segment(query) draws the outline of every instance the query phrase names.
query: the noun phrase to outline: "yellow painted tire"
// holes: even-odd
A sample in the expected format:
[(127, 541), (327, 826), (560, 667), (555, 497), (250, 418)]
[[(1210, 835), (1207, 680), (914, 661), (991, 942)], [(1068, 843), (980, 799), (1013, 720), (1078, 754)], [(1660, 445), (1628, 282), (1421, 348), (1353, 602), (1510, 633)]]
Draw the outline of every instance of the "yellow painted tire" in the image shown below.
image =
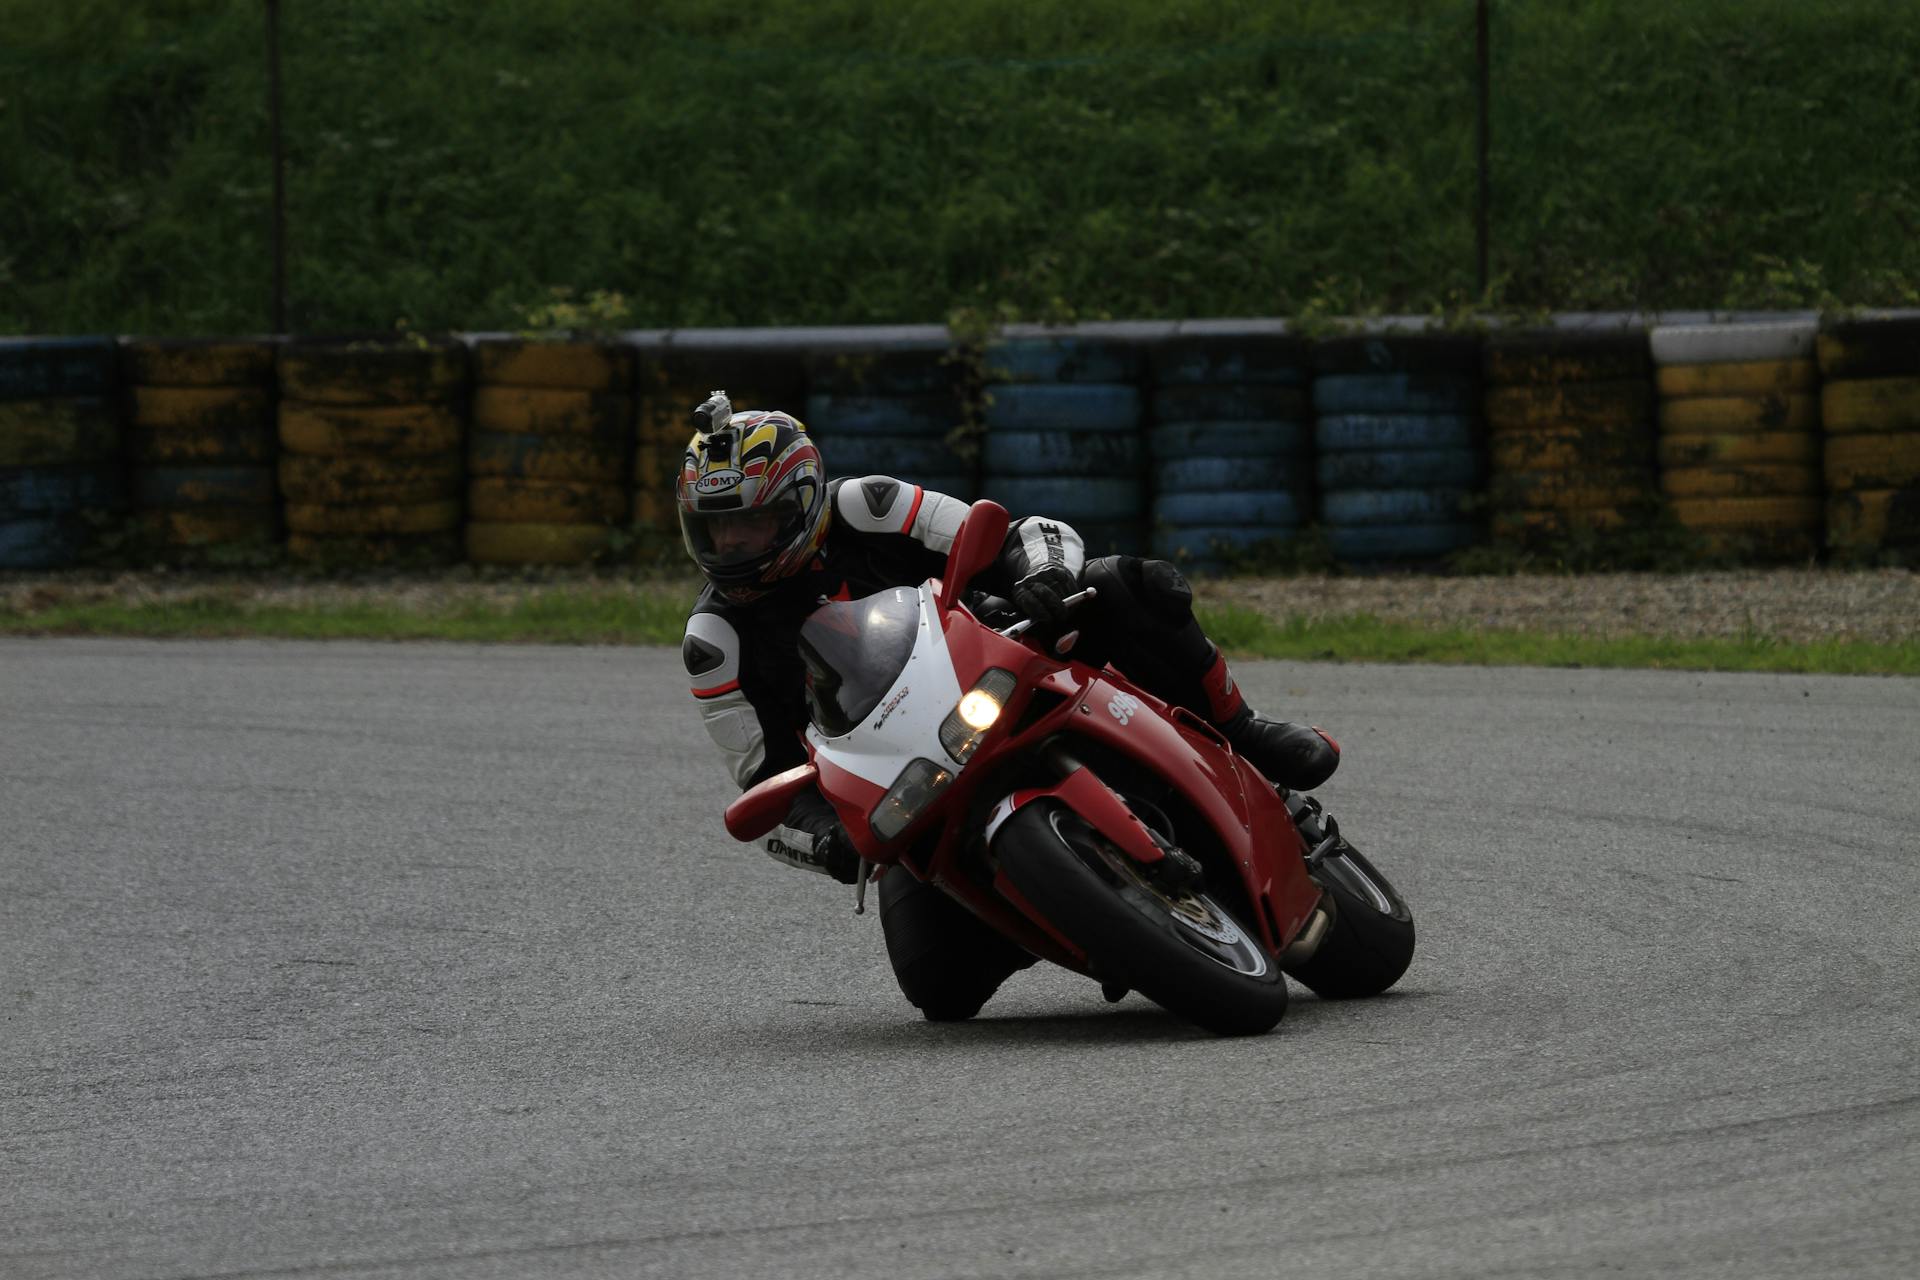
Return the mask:
[(1830, 379), (1880, 378), (1920, 375), (1920, 316), (1896, 317), (1870, 317), (1838, 322), (1817, 338), (1817, 353), (1823, 374)]
[(387, 565), (441, 565), (453, 563), (460, 558), (460, 539), (456, 531), (421, 535), (318, 535), (291, 531), (287, 537), (287, 552), (292, 558), (326, 568), (344, 568)]
[(1812, 395), (1797, 393), (1773, 393), (1768, 395), (1682, 398), (1661, 401), (1659, 408), (1660, 428), (1663, 434), (1711, 434), (1742, 431), (1759, 432), (1812, 431), (1818, 429), (1820, 401)]
[(1813, 391), (1818, 385), (1818, 368), (1812, 359), (1689, 365), (1667, 365), (1656, 369), (1656, 383), (1661, 397), (1679, 397), (1761, 395), (1778, 392)]
[(1828, 434), (1920, 430), (1920, 376), (1841, 380), (1830, 382), (1822, 389), (1821, 404), (1824, 427)]
[(636, 355), (634, 348), (611, 343), (534, 341), (514, 339), (477, 341), (473, 349), (475, 380), (477, 384), (626, 393), (633, 387)]
[(282, 347), (278, 363), (280, 393), (289, 399), (324, 405), (415, 405), (450, 400), (465, 388), (469, 356), (463, 344), (447, 340), (412, 343), (382, 340), (365, 342), (294, 342)]
[(1824, 519), (1824, 503), (1819, 497), (1721, 497), (1672, 500), (1671, 507), (1680, 523), (1691, 529), (1741, 531), (1783, 531), (1796, 532), (1821, 529)]
[(1647, 500), (1655, 492), (1651, 468), (1591, 468), (1574, 471), (1509, 472), (1495, 475), (1489, 483), (1489, 500), (1496, 510), (1526, 509), (1563, 512), (1580, 509), (1617, 507)]
[(634, 493), (634, 520), (637, 525), (660, 531), (678, 531), (678, 514), (671, 491), (663, 492), (658, 489), (637, 489)]
[(241, 427), (214, 429), (195, 427), (151, 427), (134, 424), (126, 429), (124, 446), (128, 460), (140, 465), (262, 465), (271, 462), (276, 451), (270, 421)]
[(1833, 495), (1827, 504), (1827, 543), (1836, 549), (1867, 550), (1885, 547), (1920, 548), (1920, 485), (1896, 488), (1859, 489)]
[(280, 405), (278, 435), (283, 448), (295, 453), (334, 456), (364, 454), (397, 457), (418, 457), (457, 451), (463, 432), (460, 418), (449, 406), (428, 404), (381, 406), (337, 406), (288, 401)]
[(1812, 432), (1759, 432), (1661, 436), (1656, 447), (1657, 460), (1663, 468), (1698, 466), (1713, 464), (1790, 464), (1806, 466), (1818, 465), (1821, 455), (1821, 436)]
[(442, 455), (426, 458), (340, 457), (285, 454), (279, 459), (278, 472), (281, 492), (287, 502), (312, 505), (409, 505), (458, 499), (462, 486), (462, 469), (459, 455)]
[(593, 560), (607, 551), (615, 531), (604, 527), (578, 524), (473, 522), (466, 526), (465, 541), (468, 558), (476, 563), (503, 565), (579, 564)]
[(547, 436), (522, 433), (475, 431), (468, 440), (468, 471), (473, 477), (498, 476), (519, 478), (621, 483), (626, 479), (627, 452), (624, 445), (591, 437)]
[(1632, 518), (1618, 507), (1570, 508), (1565, 511), (1541, 510), (1497, 511), (1491, 517), (1491, 530), (1495, 537), (1503, 541), (1526, 540), (1547, 536), (1563, 536), (1582, 531), (1616, 531), (1629, 526)]
[(1819, 468), (1792, 464), (1745, 464), (1673, 468), (1662, 471), (1660, 479), (1662, 491), (1672, 498), (1766, 497), (1813, 495), (1822, 492)]
[(1636, 380), (1495, 387), (1485, 394), (1487, 427), (1494, 433), (1562, 430), (1570, 428), (1630, 435), (1649, 435), (1654, 399), (1647, 382)]
[(264, 387), (272, 381), (276, 346), (270, 341), (129, 339), (122, 344), (122, 380), (137, 387), (156, 388)]
[(1489, 438), (1490, 463), (1495, 473), (1530, 471), (1567, 471), (1592, 467), (1615, 467), (1644, 462), (1649, 456), (1650, 441), (1644, 432), (1637, 432), (1624, 439), (1616, 434), (1591, 432), (1577, 428), (1558, 428), (1550, 430), (1500, 433)]
[(473, 396), (473, 422), (477, 430), (545, 435), (590, 436), (625, 443), (632, 418), (632, 402), (628, 396), (575, 390), (494, 386), (480, 386)]
[(633, 480), (635, 488), (672, 490), (676, 483), (686, 455), (683, 449), (652, 445), (643, 445), (635, 450)]
[(629, 492), (620, 485), (584, 482), (489, 478), (473, 480), (469, 490), (468, 513), (471, 521), (483, 523), (622, 524), (627, 521), (630, 502)]
[(342, 534), (359, 535), (422, 534), (451, 531), (458, 528), (461, 520), (460, 504), (454, 500), (412, 504), (382, 504), (372, 505), (288, 503), (284, 511), (289, 530), (303, 534), (326, 535)]
[(272, 417), (267, 390), (259, 387), (165, 387), (137, 386), (127, 389), (127, 412), (130, 422), (143, 426), (215, 431), (249, 427), (270, 435)]
[(1920, 483), (1920, 426), (1910, 431), (1895, 433), (1864, 433), (1831, 437), (1826, 441), (1824, 461), (1828, 487), (1836, 491), (1855, 489), (1897, 489)]
[(279, 533), (278, 512), (273, 506), (241, 506), (142, 511), (131, 517), (137, 535), (164, 546), (177, 549), (232, 545), (264, 545), (277, 541)]
[(119, 424), (114, 413), (103, 398), (32, 399), (0, 402), (0, 466), (47, 466), (110, 460), (118, 455), (120, 440)]

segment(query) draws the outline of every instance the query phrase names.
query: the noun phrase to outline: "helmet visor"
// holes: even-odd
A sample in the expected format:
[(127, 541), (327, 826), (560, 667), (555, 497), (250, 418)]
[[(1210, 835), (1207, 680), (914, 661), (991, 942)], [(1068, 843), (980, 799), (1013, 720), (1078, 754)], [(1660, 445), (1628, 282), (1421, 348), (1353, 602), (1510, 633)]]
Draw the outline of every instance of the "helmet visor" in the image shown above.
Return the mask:
[(798, 492), (787, 491), (765, 507), (716, 511), (682, 510), (681, 519), (688, 547), (703, 568), (724, 569), (748, 566), (767, 560), (784, 548), (800, 531), (805, 515)]

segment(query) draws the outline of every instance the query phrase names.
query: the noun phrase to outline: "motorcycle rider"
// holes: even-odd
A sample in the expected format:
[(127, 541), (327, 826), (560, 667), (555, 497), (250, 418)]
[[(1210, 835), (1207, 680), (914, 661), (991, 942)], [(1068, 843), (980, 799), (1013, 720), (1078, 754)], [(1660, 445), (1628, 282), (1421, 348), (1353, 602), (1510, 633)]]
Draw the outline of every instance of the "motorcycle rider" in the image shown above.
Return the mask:
[[(682, 653), (702, 720), (741, 790), (807, 760), (802, 734), (808, 722), (798, 630), (821, 601), (854, 599), (939, 576), (969, 504), (896, 478), (876, 475), (829, 481), (819, 450), (798, 419), (778, 411), (735, 412), (722, 391), (695, 410), (696, 431), (686, 451), (674, 495), (685, 547), (707, 581), (688, 619)], [(1011, 600), (1044, 637), (1074, 627), (1081, 633), (1073, 656), (1096, 666), (1108, 664), (1154, 695), (1205, 716), (1241, 755), (1279, 786), (1308, 791), (1329, 778), (1338, 764), (1339, 746), (1320, 730), (1264, 718), (1247, 706), (1222, 656), (1193, 616), (1191, 589), (1175, 565), (1121, 554), (1085, 562), (1081, 538), (1069, 525), (1040, 515), (1013, 521), (996, 566), (973, 585)], [(1004, 978), (1033, 959), (988, 929), (945, 895), (897, 870), (880, 879), (881, 915), (894, 965), (909, 998), (931, 1018), (969, 1017)], [(803, 793), (762, 845), (775, 859), (853, 883), (860, 859), (826, 799), (814, 788)], [(1097, 594), (1069, 619), (1063, 601), (1086, 585)]]

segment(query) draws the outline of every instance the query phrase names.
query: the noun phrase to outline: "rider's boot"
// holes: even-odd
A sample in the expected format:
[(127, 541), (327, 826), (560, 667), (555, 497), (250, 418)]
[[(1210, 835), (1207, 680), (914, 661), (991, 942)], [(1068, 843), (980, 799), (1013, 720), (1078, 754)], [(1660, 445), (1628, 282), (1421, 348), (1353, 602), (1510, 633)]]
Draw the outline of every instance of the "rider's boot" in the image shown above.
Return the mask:
[(1291, 791), (1310, 791), (1326, 782), (1336, 770), (1341, 753), (1337, 742), (1319, 728), (1270, 719), (1254, 711), (1240, 694), (1223, 657), (1215, 649), (1214, 660), (1201, 682), (1207, 693), (1209, 717), (1222, 732), (1232, 747), (1275, 784)]

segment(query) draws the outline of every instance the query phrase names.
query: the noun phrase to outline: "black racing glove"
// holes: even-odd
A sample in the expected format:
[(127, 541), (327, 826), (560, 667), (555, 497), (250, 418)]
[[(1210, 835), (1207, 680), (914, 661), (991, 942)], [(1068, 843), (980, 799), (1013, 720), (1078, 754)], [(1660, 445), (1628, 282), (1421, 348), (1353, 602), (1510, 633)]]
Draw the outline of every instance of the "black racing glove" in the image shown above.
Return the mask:
[(763, 846), (774, 859), (799, 868), (821, 872), (844, 884), (856, 884), (861, 860), (848, 833), (818, 790), (810, 789), (795, 799), (784, 824), (763, 840)]
[(1061, 565), (1048, 564), (1019, 580), (1012, 588), (1013, 603), (1034, 623), (1035, 630), (1047, 635), (1057, 634), (1067, 628), (1070, 610), (1065, 601), (1081, 589), (1075, 575)]

